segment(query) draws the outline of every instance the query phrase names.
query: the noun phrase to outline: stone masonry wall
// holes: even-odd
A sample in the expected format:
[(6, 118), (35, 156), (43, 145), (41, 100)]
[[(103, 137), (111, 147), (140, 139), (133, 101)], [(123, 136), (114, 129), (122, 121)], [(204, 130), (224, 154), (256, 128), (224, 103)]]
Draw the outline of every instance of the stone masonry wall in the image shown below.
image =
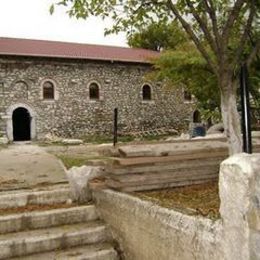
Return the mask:
[[(77, 60), (9, 57), (1, 57), (0, 64), (0, 132), (5, 135), (7, 131), (7, 122), (11, 120), (10, 107), (19, 105), (29, 107), (35, 114), (33, 120), (35, 127), (35, 138), (42, 139), (48, 132), (65, 137), (79, 137), (92, 133), (108, 133), (112, 131), (113, 121), (113, 109), (118, 106), (119, 112), (119, 131), (125, 132), (145, 130), (163, 127), (178, 129), (184, 129), (187, 125), (192, 113), (192, 105), (184, 102), (182, 90), (167, 89), (158, 83), (146, 81), (145, 76), (150, 69), (150, 65), (125, 63), (88, 61)], [(45, 80), (50, 80), (55, 83), (55, 101), (42, 100), (42, 85)], [(100, 99), (96, 101), (90, 100), (88, 85), (92, 82), (96, 82), (100, 87)], [(152, 101), (142, 101), (142, 86), (148, 82), (152, 89)]]
[(220, 221), (214, 221), (202, 217), (194, 216), (190, 216), (174, 210), (163, 208), (149, 201), (142, 200), (133, 196), (108, 189), (94, 192), (94, 200), (101, 216), (109, 226), (115, 239), (119, 242), (120, 248), (123, 252), (122, 259), (129, 260), (210, 260), (218, 260), (222, 259), (222, 254), (220, 246), (222, 235), (222, 226)]
[(234, 155), (230, 157), (221, 163), (219, 179), (220, 212), (221, 218), (217, 220), (213, 220), (199, 216), (186, 215), (184, 210), (172, 209), (168, 209), (161, 207), (153, 202), (143, 200), (132, 195), (107, 189), (105, 190), (95, 190), (93, 193), (94, 200), (101, 216), (110, 227), (114, 237), (118, 241), (123, 254), (123, 259), (128, 260), (173, 260), (215, 260), (260, 260), (260, 254), (260, 153), (247, 154), (243, 153)]

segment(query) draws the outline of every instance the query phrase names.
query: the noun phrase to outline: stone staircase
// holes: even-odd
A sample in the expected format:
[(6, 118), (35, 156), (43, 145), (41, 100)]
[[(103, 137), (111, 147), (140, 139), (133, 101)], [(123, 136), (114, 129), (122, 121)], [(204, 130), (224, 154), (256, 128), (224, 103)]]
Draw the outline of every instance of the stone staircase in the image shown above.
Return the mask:
[(99, 218), (94, 205), (77, 205), (71, 202), (69, 188), (65, 185), (55, 185), (54, 187), (41, 190), (25, 191), (9, 191), (0, 193), (0, 259), (46, 259), (50, 260), (55, 259), (67, 259), (106, 260), (114, 260), (119, 259), (115, 247), (113, 240), (105, 223)]

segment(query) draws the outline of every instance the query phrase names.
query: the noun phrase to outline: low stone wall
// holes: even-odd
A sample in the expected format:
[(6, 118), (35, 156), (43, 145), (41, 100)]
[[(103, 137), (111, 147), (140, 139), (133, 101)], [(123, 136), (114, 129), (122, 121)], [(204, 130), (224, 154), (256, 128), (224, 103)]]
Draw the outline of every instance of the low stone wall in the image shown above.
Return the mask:
[(260, 154), (238, 154), (222, 162), (220, 170), (219, 185), (221, 204), (220, 210), (221, 216), (220, 220), (214, 221), (202, 217), (190, 216), (180, 212), (166, 209), (156, 205), (151, 202), (145, 201), (130, 195), (110, 190), (94, 191), (94, 197), (97, 203), (97, 207), (102, 217), (110, 226), (113, 232), (115, 238), (119, 243), (123, 252), (124, 259), (129, 260), (187, 260), (195, 259), (204, 260), (217, 260), (221, 259), (226, 260), (256, 260), (260, 258)]
[(157, 206), (150, 202), (125, 194), (109, 190), (98, 191), (94, 194), (97, 204), (96, 204), (103, 218), (111, 227), (114, 236), (121, 246), (126, 260), (148, 260), (193, 259), (217, 260), (221, 259), (220, 244), (222, 228), (219, 221), (214, 221), (200, 217), (186, 215), (176, 211), (170, 210)]

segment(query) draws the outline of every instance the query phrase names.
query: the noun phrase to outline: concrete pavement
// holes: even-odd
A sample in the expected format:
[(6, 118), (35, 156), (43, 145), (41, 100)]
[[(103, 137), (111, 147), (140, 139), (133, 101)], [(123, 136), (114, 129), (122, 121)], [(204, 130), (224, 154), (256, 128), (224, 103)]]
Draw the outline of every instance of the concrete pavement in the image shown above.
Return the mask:
[(67, 181), (64, 169), (60, 162), (55, 156), (48, 153), (43, 148), (34, 144), (18, 143), (17, 144), (13, 144), (4, 149), (0, 150), (0, 191), (8, 190), (21, 189), (27, 189), (39, 187), (48, 185), (52, 185), (60, 183), (67, 183)]

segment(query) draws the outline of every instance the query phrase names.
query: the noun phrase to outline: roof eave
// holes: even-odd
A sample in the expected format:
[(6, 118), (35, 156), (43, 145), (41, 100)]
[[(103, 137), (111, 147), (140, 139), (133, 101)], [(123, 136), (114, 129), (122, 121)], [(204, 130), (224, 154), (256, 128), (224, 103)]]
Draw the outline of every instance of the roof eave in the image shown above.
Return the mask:
[[(112, 58), (107, 58), (89, 57), (70, 56), (58, 55), (53, 55), (35, 54), (30, 54), (22, 53), (18, 54), (10, 53), (1, 53), (0, 51), (0, 56), (10, 56), (25, 57), (29, 57), (48, 58), (56, 58), (65, 59), (92, 60), (100, 61), (117, 62), (134, 63), (151, 64), (153, 63), (149, 60), (136, 60)], [(151, 59), (153, 58), (152, 56)]]

